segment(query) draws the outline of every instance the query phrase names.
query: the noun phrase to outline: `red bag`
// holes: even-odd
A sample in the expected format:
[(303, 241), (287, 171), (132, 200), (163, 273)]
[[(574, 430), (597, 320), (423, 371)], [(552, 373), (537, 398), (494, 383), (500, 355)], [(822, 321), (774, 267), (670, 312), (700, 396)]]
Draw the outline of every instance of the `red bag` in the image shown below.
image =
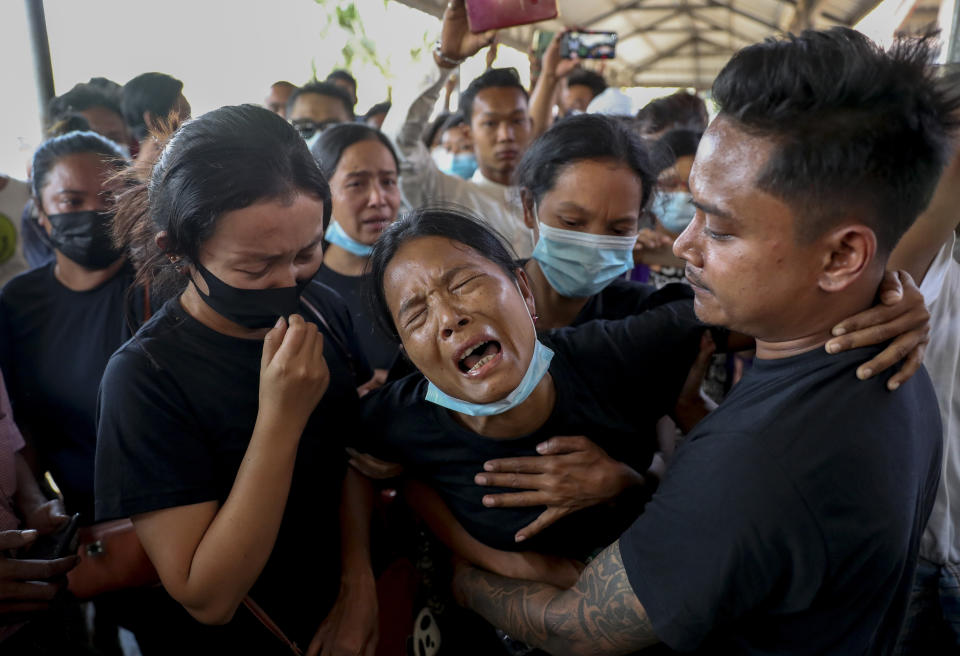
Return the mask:
[(142, 587), (159, 583), (159, 576), (140, 543), (130, 519), (122, 519), (92, 525), (79, 529), (79, 564), (68, 573), (68, 590), (80, 600), (89, 599), (103, 593), (129, 588)]

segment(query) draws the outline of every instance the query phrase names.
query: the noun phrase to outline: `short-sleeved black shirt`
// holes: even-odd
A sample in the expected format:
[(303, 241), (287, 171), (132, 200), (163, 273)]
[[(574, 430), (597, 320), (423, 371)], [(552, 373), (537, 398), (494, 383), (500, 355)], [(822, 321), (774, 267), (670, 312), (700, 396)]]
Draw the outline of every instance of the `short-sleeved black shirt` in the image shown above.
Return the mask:
[(660, 417), (671, 411), (699, 346), (699, 338), (704, 328), (694, 317), (691, 303), (686, 300), (668, 302), (620, 322), (594, 321), (577, 328), (566, 328), (540, 335), (542, 342), (556, 353), (549, 368), (556, 390), (556, 405), (546, 423), (534, 433), (510, 439), (488, 439), (460, 426), (447, 410), (425, 400), (427, 381), (419, 372), (369, 394), (362, 402), (365, 422), (366, 449), (384, 459), (404, 464), (410, 474), (421, 479), (437, 490), (465, 529), (481, 542), (498, 549), (515, 550), (519, 548), (582, 557), (610, 542), (642, 509), (635, 504), (617, 508), (596, 507), (573, 514), (518, 546), (513, 535), (543, 512), (543, 508), (486, 508), (480, 502), (484, 494), (499, 490), (474, 484), (474, 477), (487, 459), (536, 455), (535, 445), (556, 435), (586, 435), (614, 457), (644, 472), (656, 449), (655, 424)]
[(887, 654), (894, 646), (910, 592), (919, 541), (934, 500), (939, 473), (941, 434), (936, 398), (925, 369), (893, 393), (885, 389), (885, 377), (862, 382), (855, 377), (856, 368), (880, 350), (876, 347), (830, 356), (820, 349), (782, 360), (759, 360), (718, 409), (696, 427), (681, 447), (656, 495), (619, 543), (624, 566), (635, 593), (651, 619), (656, 635), (673, 649), (711, 653), (794, 654)]
[[(45, 266), (23, 273), (10, 281), (0, 293), (0, 366), (4, 373), (16, 420), (61, 488), (69, 512), (81, 512), (84, 523), (93, 522), (94, 456), (96, 441), (96, 394), (109, 357), (132, 335), (125, 313), (127, 291), (133, 279), (132, 271), (125, 269), (95, 289), (79, 292), (70, 290), (55, 278), (55, 261)], [(131, 305), (135, 316), (143, 306), (138, 296)]]
[(369, 282), (368, 276), (347, 276), (336, 272), (323, 265), (313, 279), (330, 287), (339, 293), (350, 311), (355, 331), (361, 347), (372, 368), (389, 370), (399, 354), (398, 344), (376, 327), (372, 313), (364, 296), (364, 288)]
[[(262, 342), (225, 336), (194, 320), (174, 298), (110, 359), (100, 391), (96, 478), (96, 510), (100, 520), (208, 501), (226, 500), (250, 440), (257, 415)], [(347, 309), (334, 291), (313, 282), (302, 296), (317, 306), (327, 323), (318, 322), (303, 303), (300, 314), (318, 324), (324, 338), (324, 355), (331, 374), (330, 386), (309, 421), (301, 439), (286, 509), (272, 555), (250, 594), (295, 642), (306, 647), (336, 596), (339, 583), (339, 500), (345, 466), (344, 445), (357, 428), (360, 408), (355, 386), (371, 374), (352, 334), (352, 324)], [(252, 648), (241, 643), (251, 635), (266, 636), (265, 647), (271, 649), (280, 643), (242, 608), (230, 625), (234, 631), (208, 631), (211, 641), (228, 640), (209, 653), (260, 653), (253, 651), (228, 651), (226, 645)]]

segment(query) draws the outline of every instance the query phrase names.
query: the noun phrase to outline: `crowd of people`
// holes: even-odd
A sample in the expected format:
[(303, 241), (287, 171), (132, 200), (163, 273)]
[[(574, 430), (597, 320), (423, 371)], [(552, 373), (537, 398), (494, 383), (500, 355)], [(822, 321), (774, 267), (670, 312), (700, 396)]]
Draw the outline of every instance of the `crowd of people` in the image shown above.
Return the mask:
[[(93, 77), (50, 102), (48, 137), (33, 154), (29, 183), (0, 178), (0, 222), (10, 215), (21, 246), (0, 265), (0, 648), (3, 654), (548, 654), (947, 654), (960, 646), (960, 385), (960, 252), (958, 248), (960, 86), (935, 75), (931, 37), (904, 38), (886, 52), (852, 29), (809, 31), (750, 46), (735, 54), (714, 82), (715, 119), (697, 94), (684, 91), (654, 101), (633, 116), (600, 72), (561, 56), (559, 34), (537, 62), (529, 89), (514, 70), (489, 66), (450, 105), (458, 64), (495, 43), (493, 34), (470, 33), (463, 0), (450, 2), (420, 85), (398, 90), (390, 101), (357, 113), (357, 80), (344, 69), (300, 86), (277, 81), (260, 104), (225, 106), (193, 118), (179, 79), (148, 72), (122, 85)], [(145, 576), (124, 567), (136, 556)]]

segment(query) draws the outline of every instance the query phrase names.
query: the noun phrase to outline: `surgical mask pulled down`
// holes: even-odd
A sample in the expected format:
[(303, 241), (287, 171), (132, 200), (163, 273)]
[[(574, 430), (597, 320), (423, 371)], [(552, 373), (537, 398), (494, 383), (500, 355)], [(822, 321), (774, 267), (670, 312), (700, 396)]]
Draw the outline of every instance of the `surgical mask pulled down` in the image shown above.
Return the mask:
[(633, 250), (638, 235), (622, 236), (599, 235), (550, 227), (539, 220), (538, 210), (535, 206), (534, 210), (539, 224), (539, 238), (532, 254), (550, 285), (562, 296), (574, 298), (585, 298), (599, 293), (616, 278), (630, 270), (634, 267)]
[(353, 254), (362, 257), (367, 257), (372, 253), (373, 247), (358, 241), (349, 236), (335, 219), (332, 219), (324, 235), (327, 242), (336, 245)]
[(503, 399), (494, 402), (482, 404), (465, 401), (451, 396), (442, 391), (429, 381), (426, 396), (426, 400), (450, 410), (471, 416), (490, 416), (504, 413), (520, 405), (526, 400), (541, 381), (548, 371), (554, 352), (536, 339), (534, 351), (529, 365), (519, 385)]
[[(447, 394), (429, 381), (425, 399), (428, 401), (450, 410), (471, 416), (488, 416), (502, 414), (522, 404), (530, 395), (548, 372), (554, 353), (551, 349), (543, 345), (536, 337), (535, 319), (531, 316), (535, 344), (531, 360), (519, 385), (504, 398), (493, 402), (480, 404), (462, 400)], [(517, 292), (522, 294), (518, 284)]]

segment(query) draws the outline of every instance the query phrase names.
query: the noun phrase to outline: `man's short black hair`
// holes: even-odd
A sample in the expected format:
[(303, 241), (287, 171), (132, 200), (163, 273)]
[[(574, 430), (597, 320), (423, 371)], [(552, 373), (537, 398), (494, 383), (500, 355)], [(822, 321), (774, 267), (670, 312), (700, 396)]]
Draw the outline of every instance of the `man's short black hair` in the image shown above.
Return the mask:
[(48, 114), (51, 124), (59, 122), (69, 115), (78, 113), (93, 107), (102, 107), (115, 113), (122, 118), (123, 113), (119, 94), (108, 90), (101, 86), (90, 83), (78, 83), (67, 92), (50, 100), (48, 107)]
[(887, 52), (853, 29), (837, 27), (822, 31), (808, 31), (750, 46), (738, 52), (717, 76), (712, 94), (720, 108), (721, 116), (749, 134), (772, 139), (778, 144), (756, 185), (790, 204), (798, 215), (797, 236), (804, 240), (814, 239), (851, 214), (875, 230), (880, 253), (887, 255), (928, 203), (949, 156), (953, 134), (958, 126), (959, 94), (935, 80), (932, 62), (935, 52), (932, 36), (899, 39)]
[(478, 92), (488, 88), (503, 87), (516, 88), (522, 93), (525, 99), (529, 100), (529, 94), (522, 84), (515, 68), (497, 68), (488, 70), (472, 81), (465, 91), (461, 94), (459, 110), (469, 122), (472, 118), (473, 103)]
[(352, 99), (344, 89), (330, 82), (324, 82), (312, 81), (296, 89), (291, 95), (287, 103), (287, 115), (289, 116), (296, 100), (300, 96), (307, 93), (312, 93), (331, 97), (340, 100), (344, 107), (350, 120), (354, 119), (353, 103)]
[(357, 88), (357, 80), (348, 72), (341, 69), (336, 69), (328, 75), (325, 81), (332, 83), (335, 79), (349, 83), (353, 88), (355, 93)]
[(567, 86), (570, 87), (579, 85), (589, 87), (594, 98), (607, 89), (608, 86), (603, 76), (593, 71), (585, 69), (576, 69), (567, 77)]
[(140, 142), (145, 139), (151, 127), (145, 124), (144, 113), (149, 111), (157, 120), (163, 120), (173, 110), (182, 91), (183, 83), (169, 75), (157, 72), (149, 72), (137, 76), (124, 85), (122, 105), (123, 115), (135, 138)]
[(636, 124), (642, 134), (658, 133), (670, 129), (684, 129), (702, 132), (707, 128), (709, 118), (705, 102), (698, 95), (685, 91), (678, 91), (671, 95), (655, 99), (639, 110), (636, 116)]

